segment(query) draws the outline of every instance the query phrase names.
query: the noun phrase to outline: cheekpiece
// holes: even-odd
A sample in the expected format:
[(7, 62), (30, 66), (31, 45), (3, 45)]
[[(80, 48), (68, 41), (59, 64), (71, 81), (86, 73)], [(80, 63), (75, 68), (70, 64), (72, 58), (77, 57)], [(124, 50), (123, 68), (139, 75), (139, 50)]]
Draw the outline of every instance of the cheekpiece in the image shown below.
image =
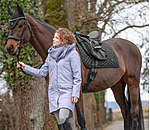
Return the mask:
[(17, 12), (15, 12), (11, 17), (9, 21), (8, 27), (10, 28), (8, 29), (13, 29), (15, 27), (19, 20), (24, 19), (26, 19), (26, 16), (24, 15), (22, 15)]

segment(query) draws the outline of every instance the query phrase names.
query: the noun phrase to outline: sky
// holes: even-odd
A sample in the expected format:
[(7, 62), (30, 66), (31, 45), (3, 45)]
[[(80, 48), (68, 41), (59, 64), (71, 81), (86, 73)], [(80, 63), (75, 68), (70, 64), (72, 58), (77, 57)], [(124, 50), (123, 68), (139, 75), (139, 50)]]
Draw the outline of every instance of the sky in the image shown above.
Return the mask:
[[(109, 87), (106, 91), (105, 98), (106, 101), (109, 102), (115, 102), (115, 99), (112, 91)], [(142, 89), (142, 86), (140, 92), (141, 96), (141, 100), (149, 100), (149, 93), (148, 93)], [(125, 92), (126, 94), (126, 91)]]

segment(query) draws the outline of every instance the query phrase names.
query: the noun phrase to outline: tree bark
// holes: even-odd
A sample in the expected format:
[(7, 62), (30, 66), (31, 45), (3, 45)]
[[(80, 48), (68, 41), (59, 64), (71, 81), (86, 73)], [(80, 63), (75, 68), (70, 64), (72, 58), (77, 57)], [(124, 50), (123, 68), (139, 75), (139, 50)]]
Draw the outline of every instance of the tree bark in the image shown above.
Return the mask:
[(102, 92), (98, 92), (100, 93), (100, 98), (99, 96), (100, 100), (99, 98), (100, 104), (99, 103), (100, 106), (100, 113), (99, 113), (101, 118), (101, 122), (102, 124), (106, 123), (106, 114), (104, 105), (105, 103), (105, 91), (100, 91)]
[[(13, 95), (17, 113), (18, 121), (18, 129), (21, 130), (44, 130), (55, 130), (57, 129), (54, 117), (49, 115), (49, 110), (48, 95), (47, 91), (48, 91), (46, 82), (44, 79), (40, 79), (35, 77), (34, 80), (31, 80), (32, 87), (30, 88), (28, 92), (26, 92), (19, 87), (19, 86), (13, 90)], [(29, 85), (24, 86), (27, 88), (28, 86)]]
[(83, 97), (84, 99), (84, 107), (85, 113), (86, 125), (87, 129), (92, 130), (92, 93), (85, 93)]
[(101, 127), (102, 126), (99, 115), (98, 106), (98, 105), (95, 98), (94, 94), (92, 94), (92, 102), (93, 108), (94, 122), (94, 128)]

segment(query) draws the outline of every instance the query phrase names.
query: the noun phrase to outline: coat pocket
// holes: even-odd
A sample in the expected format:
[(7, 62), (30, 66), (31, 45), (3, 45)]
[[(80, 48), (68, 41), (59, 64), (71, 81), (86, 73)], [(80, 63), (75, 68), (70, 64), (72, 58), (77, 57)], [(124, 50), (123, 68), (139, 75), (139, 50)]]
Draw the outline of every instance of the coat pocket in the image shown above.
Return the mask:
[(51, 85), (49, 85), (48, 94), (49, 102), (53, 101), (54, 99), (54, 93), (53, 86)]

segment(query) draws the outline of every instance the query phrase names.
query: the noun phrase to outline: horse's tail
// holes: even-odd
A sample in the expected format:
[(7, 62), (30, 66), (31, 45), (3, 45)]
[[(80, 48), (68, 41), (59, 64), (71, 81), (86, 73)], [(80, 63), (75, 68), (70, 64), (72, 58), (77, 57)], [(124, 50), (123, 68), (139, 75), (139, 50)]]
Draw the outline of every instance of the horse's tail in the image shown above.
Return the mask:
[[(139, 96), (138, 101), (139, 111), (138, 126), (138, 130), (144, 130), (144, 122), (143, 113), (141, 99), (140, 94), (140, 90), (139, 92)], [(131, 106), (130, 98), (129, 89), (127, 89), (128, 104), (127, 119), (127, 130), (131, 130), (132, 126), (132, 121), (130, 112)]]

